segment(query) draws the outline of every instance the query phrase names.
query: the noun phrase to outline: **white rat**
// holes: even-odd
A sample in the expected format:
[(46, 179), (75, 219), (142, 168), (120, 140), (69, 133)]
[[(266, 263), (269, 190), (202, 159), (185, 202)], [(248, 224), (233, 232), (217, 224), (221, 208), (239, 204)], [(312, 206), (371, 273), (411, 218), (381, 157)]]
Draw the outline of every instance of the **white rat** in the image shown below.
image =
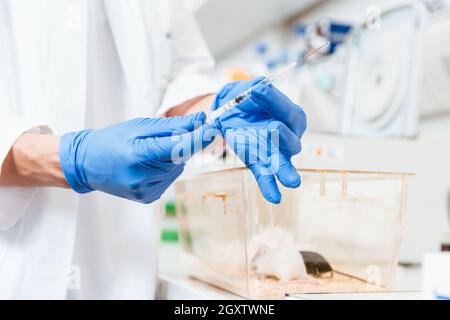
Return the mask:
[(302, 257), (291, 234), (286, 230), (279, 227), (267, 229), (263, 232), (259, 240), (259, 246), (252, 260), (252, 266), (258, 275), (267, 276), (272, 276), (282, 281), (298, 280), (306, 276), (307, 274), (306, 268)]

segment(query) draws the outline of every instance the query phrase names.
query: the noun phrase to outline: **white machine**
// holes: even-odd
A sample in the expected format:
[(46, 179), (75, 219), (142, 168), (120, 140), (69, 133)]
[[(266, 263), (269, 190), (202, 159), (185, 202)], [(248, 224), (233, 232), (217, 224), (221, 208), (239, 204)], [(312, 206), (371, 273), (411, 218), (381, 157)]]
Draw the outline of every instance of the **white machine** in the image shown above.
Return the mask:
[(349, 60), (346, 75), (346, 90), (341, 112), (341, 132), (345, 135), (353, 135), (371, 137), (397, 136), (404, 137), (415, 137), (418, 132), (418, 116), (416, 104), (416, 96), (418, 85), (418, 75), (422, 44), (422, 35), (425, 24), (421, 6), (407, 4), (382, 12), (378, 19), (379, 23), (373, 26), (366, 23), (359, 27), (355, 27), (353, 33), (348, 42), (349, 49)]
[(424, 38), (423, 61), (424, 69), (423, 67), (420, 95), (420, 113), (422, 117), (430, 117), (441, 116), (446, 113), (450, 113), (450, 82), (450, 46), (448, 42), (450, 38), (450, 0), (429, 0), (424, 2), (428, 15), (428, 26), (425, 32)]

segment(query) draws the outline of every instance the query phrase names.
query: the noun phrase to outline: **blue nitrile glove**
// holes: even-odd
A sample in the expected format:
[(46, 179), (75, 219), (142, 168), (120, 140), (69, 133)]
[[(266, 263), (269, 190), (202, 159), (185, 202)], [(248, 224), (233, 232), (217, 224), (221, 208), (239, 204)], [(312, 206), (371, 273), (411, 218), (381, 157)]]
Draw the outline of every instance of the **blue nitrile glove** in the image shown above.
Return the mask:
[[(247, 165), (254, 175), (265, 198), (272, 203), (280, 203), (281, 197), (275, 177), (286, 187), (295, 188), (300, 185), (301, 179), (291, 162), (291, 157), (301, 151), (301, 138), (306, 128), (306, 115), (302, 109), (272, 85), (265, 85), (253, 90), (251, 97), (226, 114), (221, 117), (217, 121), (222, 134), (241, 160)], [(239, 81), (227, 84), (219, 91), (213, 104), (213, 111), (235, 97), (246, 89), (263, 80), (262, 76), (251, 81)]]
[(188, 116), (165, 118), (140, 118), (117, 124), (98, 130), (86, 130), (64, 134), (61, 138), (60, 145), (60, 160), (63, 172), (71, 188), (80, 194), (96, 190), (102, 191), (113, 195), (143, 203), (150, 203), (158, 199), (182, 172), (186, 161), (195, 152), (205, 147), (211, 142), (218, 131), (210, 127), (194, 128), (203, 123), (206, 117), (204, 113), (199, 113)]

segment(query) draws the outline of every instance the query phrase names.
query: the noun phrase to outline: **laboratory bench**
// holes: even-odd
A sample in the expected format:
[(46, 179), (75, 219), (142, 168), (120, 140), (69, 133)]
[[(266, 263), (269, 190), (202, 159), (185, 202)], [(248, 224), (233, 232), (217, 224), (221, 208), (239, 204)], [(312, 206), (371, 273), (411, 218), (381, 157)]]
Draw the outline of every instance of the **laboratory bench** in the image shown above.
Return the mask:
[[(187, 268), (182, 262), (180, 249), (178, 245), (174, 244), (162, 244), (160, 248), (159, 275), (159, 286), (157, 298), (163, 300), (238, 300), (243, 298), (237, 295), (209, 285), (203, 282), (190, 278), (187, 273)], [(339, 294), (300, 294), (287, 296), (287, 299), (356, 299), (413, 299), (411, 300), (421, 299), (420, 288), (420, 268), (415, 266), (409, 267), (399, 266), (397, 271), (396, 292), (388, 293), (367, 293)]]

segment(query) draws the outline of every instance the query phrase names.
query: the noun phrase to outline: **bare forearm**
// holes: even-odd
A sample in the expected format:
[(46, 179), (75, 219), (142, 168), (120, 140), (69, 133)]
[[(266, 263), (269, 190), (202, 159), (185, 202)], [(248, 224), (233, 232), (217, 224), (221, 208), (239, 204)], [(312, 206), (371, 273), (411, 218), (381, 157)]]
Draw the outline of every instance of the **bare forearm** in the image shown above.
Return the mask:
[(59, 162), (59, 137), (49, 135), (26, 133), (17, 139), (3, 163), (0, 178), (0, 186), (50, 186), (68, 188), (69, 186), (66, 181)]

